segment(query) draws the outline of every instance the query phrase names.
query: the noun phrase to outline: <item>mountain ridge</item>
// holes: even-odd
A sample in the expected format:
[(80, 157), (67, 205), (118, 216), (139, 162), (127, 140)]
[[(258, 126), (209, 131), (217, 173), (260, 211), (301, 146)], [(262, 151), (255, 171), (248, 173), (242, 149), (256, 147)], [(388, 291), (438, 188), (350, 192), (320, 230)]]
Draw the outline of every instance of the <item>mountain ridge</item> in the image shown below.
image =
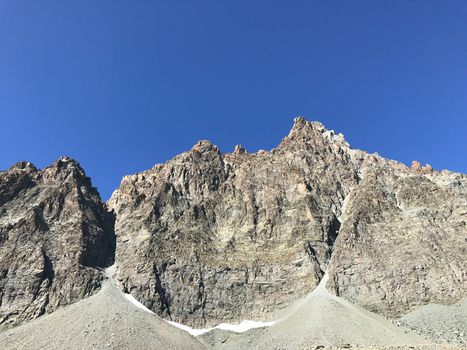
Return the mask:
[[(327, 129), (319, 122), (309, 122), (298, 116), (288, 135), (273, 149), (249, 153), (239, 144), (231, 153), (223, 153), (210, 141), (200, 140), (190, 149), (150, 169), (125, 177), (105, 204), (77, 161), (63, 156), (42, 170), (27, 162), (20, 162), (0, 173), (0, 328), (9, 328), (48, 313), (96, 293), (101, 288), (102, 268), (115, 263), (117, 285), (159, 316), (192, 327), (207, 328), (223, 322), (235, 323), (247, 319), (263, 321), (273, 319), (276, 312), (300, 300), (313, 291), (327, 271), (329, 291), (359, 307), (390, 318), (397, 318), (422, 305), (433, 303), (452, 304), (466, 297), (467, 175), (448, 171), (438, 171), (414, 161), (410, 166), (350, 147), (343, 135)], [(11, 255), (18, 250), (21, 256)]]

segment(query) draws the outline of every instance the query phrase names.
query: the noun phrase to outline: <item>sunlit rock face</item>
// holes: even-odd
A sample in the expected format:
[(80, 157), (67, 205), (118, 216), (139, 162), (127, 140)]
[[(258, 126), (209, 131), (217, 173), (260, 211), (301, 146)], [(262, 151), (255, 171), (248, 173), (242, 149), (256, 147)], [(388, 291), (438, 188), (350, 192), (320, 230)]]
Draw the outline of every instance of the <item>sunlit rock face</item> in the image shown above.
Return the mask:
[(232, 153), (222, 154), (217, 147), (206, 141), (200, 141), (190, 150), (145, 172), (125, 177), (109, 203), (116, 213), (118, 279), (123, 287), (161, 316), (194, 326), (209, 326), (225, 320), (259, 319), (303, 296), (315, 288), (327, 268), (331, 272), (328, 287), (336, 293), (370, 309), (388, 315), (398, 315), (416, 305), (432, 301), (452, 302), (465, 295), (466, 188), (464, 175), (411, 169), (400, 163), (350, 148), (341, 135), (325, 129), (322, 124), (297, 118), (289, 135), (274, 150), (249, 153), (240, 145)]
[(445, 172), (433, 172), (431, 168), (421, 173), (419, 168), (406, 169), (393, 167), (384, 161), (377, 164), (364, 165), (363, 181), (349, 194), (347, 201), (338, 238), (335, 244), (330, 270), (331, 280), (327, 285), (337, 294), (370, 310), (392, 317), (401, 316), (417, 306), (429, 303), (449, 304), (467, 297), (467, 175)]
[(0, 173), (0, 328), (5, 328), (53, 311), (58, 307), (81, 299), (93, 293), (99, 286), (102, 278), (98, 268), (112, 264), (115, 250), (115, 238), (113, 230), (114, 218), (107, 210), (98, 193), (77, 162), (64, 156), (45, 169), (39, 171), (31, 163), (21, 162)]
[(340, 209), (347, 194), (358, 182), (357, 172), (347, 145), (342, 137), (328, 131), (319, 123), (310, 123), (299, 117), (289, 134), (275, 150), (250, 154), (239, 145), (233, 153), (222, 154), (217, 147), (207, 141), (200, 141), (190, 150), (163, 164), (141, 173), (125, 177), (108, 204), (115, 210), (116, 218), (118, 279), (126, 290), (158, 314), (176, 321), (195, 326), (209, 326), (225, 320), (256, 319), (314, 290), (329, 262), (333, 245), (339, 226)]
[(209, 141), (200, 141), (190, 150), (147, 171), (125, 177), (109, 202), (110, 213), (77, 161), (64, 157), (42, 171), (23, 161), (0, 173), (0, 329), (15, 325), (91, 295), (100, 287), (103, 276), (100, 270), (116, 262), (117, 284), (126, 293), (130, 293), (147, 307), (165, 318), (199, 328), (206, 328), (222, 322), (232, 323), (243, 320), (266, 320), (274, 312), (305, 296), (314, 289), (327, 271), (329, 276), (327, 287), (331, 292), (373, 311), (392, 317), (401, 315), (419, 305), (430, 303), (452, 303), (466, 297), (467, 235), (467, 175), (434, 170), (415, 161), (410, 168), (400, 163), (350, 148), (342, 135), (325, 129), (322, 124), (296, 118), (292, 129), (274, 150), (251, 153), (239, 145), (230, 153), (223, 153)]

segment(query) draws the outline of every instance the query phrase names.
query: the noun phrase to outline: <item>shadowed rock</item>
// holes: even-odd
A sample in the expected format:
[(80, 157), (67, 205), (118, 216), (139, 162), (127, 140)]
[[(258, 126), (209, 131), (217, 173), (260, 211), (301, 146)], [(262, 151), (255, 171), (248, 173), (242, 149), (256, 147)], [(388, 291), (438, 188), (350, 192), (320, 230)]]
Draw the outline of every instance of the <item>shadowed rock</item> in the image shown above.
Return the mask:
[(53, 311), (62, 305), (70, 304), (91, 294), (99, 288), (102, 277), (98, 269), (112, 264), (114, 259), (115, 239), (113, 228), (114, 216), (108, 213), (97, 192), (78, 163), (64, 156), (43, 170), (36, 169), (31, 163), (21, 162), (0, 173), (0, 327), (3, 328), (21, 323)]

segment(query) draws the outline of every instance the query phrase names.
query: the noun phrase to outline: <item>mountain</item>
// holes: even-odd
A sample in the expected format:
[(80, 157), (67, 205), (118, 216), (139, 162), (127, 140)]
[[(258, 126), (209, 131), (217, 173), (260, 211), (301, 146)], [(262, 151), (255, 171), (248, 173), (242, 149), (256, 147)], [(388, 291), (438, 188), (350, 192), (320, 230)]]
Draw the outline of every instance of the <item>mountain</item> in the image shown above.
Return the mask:
[(342, 135), (326, 130), (321, 123), (296, 118), (292, 130), (275, 149), (251, 154), (238, 145), (233, 153), (222, 154), (217, 147), (206, 141), (200, 141), (190, 150), (165, 163), (143, 172), (125, 177), (109, 202), (116, 215), (117, 248), (116, 252), (117, 278), (122, 288), (162, 317), (193, 326), (212, 326), (225, 320), (262, 319), (306, 295), (316, 287), (327, 269), (329, 273), (328, 286), (335, 294), (367, 309), (391, 317), (399, 316), (428, 302), (453, 303), (466, 296), (467, 176), (462, 174), (435, 171), (429, 166), (422, 167), (416, 163), (410, 168), (398, 162), (351, 148)]
[(411, 311), (414, 307), (430, 303), (451, 304), (465, 298), (467, 293), (467, 176), (450, 172), (422, 171), (417, 168), (393, 167), (384, 162), (379, 161), (369, 166), (364, 164), (362, 179), (357, 187), (351, 191), (347, 199), (339, 235), (334, 247), (334, 251), (329, 271), (331, 279), (328, 285), (338, 295), (369, 310), (391, 317), (398, 317)]
[[(125, 176), (107, 204), (103, 202), (84, 171), (76, 161), (66, 157), (41, 170), (26, 162), (21, 162), (0, 173), (0, 330), (0, 345), (5, 348), (129, 348), (302, 349), (307, 348), (361, 346), (417, 346), (421, 349), (437, 349), (440, 341), (465, 345), (467, 322), (464, 308), (467, 292), (467, 176), (414, 163), (410, 166), (350, 147), (342, 135), (326, 129), (321, 123), (296, 118), (289, 134), (273, 150), (250, 153), (239, 145), (230, 153), (223, 153), (209, 141), (199, 141), (189, 150), (164, 163), (137, 174)], [(252, 323), (271, 327), (250, 330), (239, 335), (214, 327), (222, 323), (239, 323), (246, 320), (267, 321)], [(191, 333), (204, 334), (197, 339), (173, 326), (202, 328)]]
[(0, 173), (0, 328), (6, 328), (54, 311), (60, 306), (66, 305), (87, 297), (99, 289), (103, 278), (99, 269), (113, 264), (115, 248), (114, 218), (100, 198), (98, 193), (78, 163), (71, 159), (64, 157), (42, 170), (38, 170), (31, 163), (21, 162)]

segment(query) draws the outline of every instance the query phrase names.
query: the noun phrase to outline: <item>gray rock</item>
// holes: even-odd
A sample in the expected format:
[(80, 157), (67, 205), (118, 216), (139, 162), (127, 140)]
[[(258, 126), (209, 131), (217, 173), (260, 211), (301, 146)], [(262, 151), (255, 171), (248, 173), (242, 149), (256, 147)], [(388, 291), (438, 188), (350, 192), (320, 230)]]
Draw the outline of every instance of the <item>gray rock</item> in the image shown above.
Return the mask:
[[(116, 261), (118, 285), (160, 316), (195, 327), (204, 327), (247, 319), (266, 319), (312, 292), (327, 271), (329, 276), (328, 289), (337, 295), (376, 313), (395, 318), (427, 303), (451, 304), (466, 297), (467, 175), (434, 170), (415, 161), (412, 167), (362, 151), (351, 149), (341, 134), (326, 130), (322, 124), (297, 118), (290, 133), (274, 150), (249, 153), (239, 145), (233, 153), (222, 154), (216, 146), (207, 141), (201, 141), (188, 151), (147, 171), (125, 177), (108, 204), (116, 216), (114, 235), (114, 215), (109, 213), (79, 165), (69, 158), (63, 158), (42, 171), (25, 161), (0, 174), (0, 329), (18, 324), (89, 296), (99, 289), (103, 278), (100, 269)], [(458, 340), (459, 331), (454, 321), (448, 331)]]
[(435, 171), (429, 166), (409, 168), (400, 163), (350, 148), (341, 134), (326, 130), (322, 124), (297, 118), (289, 135), (273, 150), (249, 154), (240, 146), (232, 153), (223, 154), (209, 141), (200, 141), (191, 150), (141, 173), (125, 177), (108, 204), (116, 213), (118, 279), (122, 288), (161, 316), (193, 326), (211, 326), (220, 322), (266, 318), (273, 311), (284, 307), (312, 291), (329, 267), (331, 280), (328, 285), (335, 293), (372, 311), (389, 316), (398, 316), (418, 305), (430, 302), (452, 303), (466, 296), (465, 282), (466, 250), (466, 175)]
[(54, 311), (59, 306), (69, 304), (90, 295), (99, 288), (102, 277), (98, 268), (110, 265), (114, 261), (115, 239), (113, 228), (114, 217), (106, 209), (97, 192), (77, 162), (64, 156), (50, 166), (42, 170), (37, 170), (31, 163), (21, 162), (0, 173), (0, 328), (6, 328)]
[(207, 141), (201, 141), (190, 150), (163, 164), (141, 173), (125, 177), (108, 204), (116, 212), (116, 220), (118, 278), (124, 289), (161, 316), (193, 326), (210, 326), (225, 320), (232, 321), (262, 317), (311, 291), (318, 283), (328, 264), (339, 225), (340, 208), (346, 195), (357, 183), (357, 173), (347, 151), (348, 147), (343, 138), (326, 131), (320, 123), (310, 123), (299, 117), (288, 137), (273, 151), (251, 154), (238, 150), (229, 154), (221, 154), (218, 148)]
[(420, 173), (418, 169), (401, 168), (384, 161), (370, 164), (363, 164), (363, 180), (349, 195), (342, 219), (342, 225), (336, 242), (330, 270), (331, 280), (328, 285), (337, 294), (372, 311), (391, 317), (398, 317), (408, 312), (417, 306), (432, 303), (450, 304), (466, 297), (467, 293), (467, 226), (467, 176), (448, 172), (432, 172)]

